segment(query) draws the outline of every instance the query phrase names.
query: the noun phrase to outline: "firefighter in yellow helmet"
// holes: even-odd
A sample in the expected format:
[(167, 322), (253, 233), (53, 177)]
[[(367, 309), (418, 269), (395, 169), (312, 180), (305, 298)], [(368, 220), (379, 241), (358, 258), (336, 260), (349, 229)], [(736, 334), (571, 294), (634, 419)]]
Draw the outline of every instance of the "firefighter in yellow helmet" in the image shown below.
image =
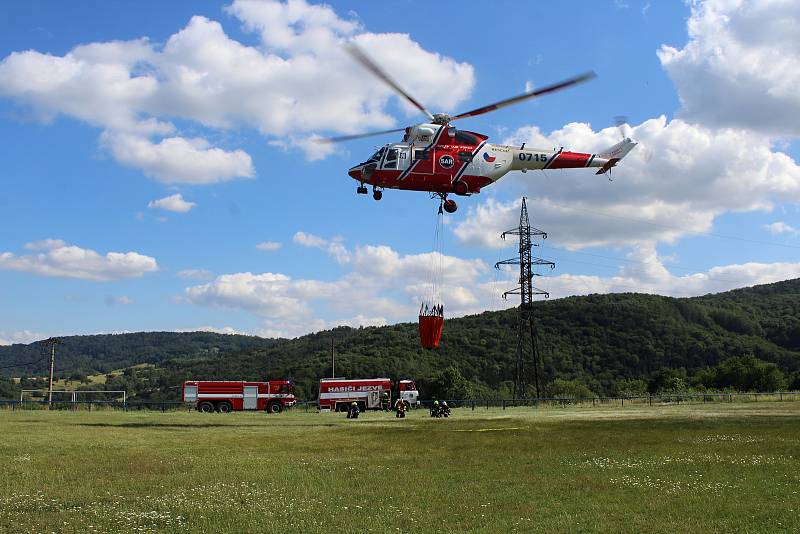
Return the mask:
[(396, 418), (404, 418), (406, 412), (408, 408), (407, 402), (401, 398), (398, 398), (394, 405), (394, 409), (396, 413)]

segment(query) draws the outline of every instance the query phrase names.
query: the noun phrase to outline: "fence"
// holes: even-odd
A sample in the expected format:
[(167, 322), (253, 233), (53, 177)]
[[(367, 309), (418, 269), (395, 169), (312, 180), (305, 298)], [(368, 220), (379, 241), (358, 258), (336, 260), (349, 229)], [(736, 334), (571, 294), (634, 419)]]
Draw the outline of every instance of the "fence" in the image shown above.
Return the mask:
[[(470, 408), (474, 410), (478, 408), (488, 409), (493, 408), (530, 407), (535, 408), (553, 406), (614, 406), (623, 407), (627, 405), (650, 406), (686, 403), (703, 404), (714, 402), (734, 403), (739, 402), (780, 402), (800, 400), (800, 391), (786, 392), (723, 393), (672, 394), (620, 397), (549, 397), (522, 399), (509, 399), (481, 400), (469, 399), (463, 400), (455, 399), (446, 401), (450, 407)], [(422, 401), (423, 406), (430, 406), (433, 401)]]
[[(593, 406), (611, 407), (667, 405), (674, 404), (738, 403), (747, 402), (787, 402), (800, 400), (800, 391), (786, 392), (734, 393), (700, 393), (672, 395), (653, 395), (629, 397), (551, 397), (527, 399), (501, 399), (489, 400), (467, 399), (445, 399), (449, 406), (455, 408), (481, 409), (522, 407), (537, 408), (544, 407)], [(54, 410), (112, 410), (135, 411), (146, 410), (166, 412), (171, 411), (191, 411), (194, 406), (178, 401), (137, 401), (68, 400), (53, 402), (49, 409)], [(0, 400), (0, 409), (21, 410), (37, 410), (48, 409), (48, 404), (46, 400)], [(300, 401), (290, 410), (317, 413), (317, 401)], [(420, 401), (423, 408), (431, 406), (433, 400)]]

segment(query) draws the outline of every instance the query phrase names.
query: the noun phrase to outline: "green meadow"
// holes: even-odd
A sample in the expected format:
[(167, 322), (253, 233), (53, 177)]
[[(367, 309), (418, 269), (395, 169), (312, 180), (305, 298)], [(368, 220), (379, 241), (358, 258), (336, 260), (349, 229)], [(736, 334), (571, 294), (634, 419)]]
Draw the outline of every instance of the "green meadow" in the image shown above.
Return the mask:
[(219, 414), (140, 412), (0, 411), (0, 532), (494, 532), (800, 532), (800, 401), (696, 405), (538, 408), (454, 410), (451, 419), (431, 419), (423, 409), (400, 421), (391, 414), (368, 413), (351, 422), (342, 415), (293, 412), (276, 415), (256, 413)]

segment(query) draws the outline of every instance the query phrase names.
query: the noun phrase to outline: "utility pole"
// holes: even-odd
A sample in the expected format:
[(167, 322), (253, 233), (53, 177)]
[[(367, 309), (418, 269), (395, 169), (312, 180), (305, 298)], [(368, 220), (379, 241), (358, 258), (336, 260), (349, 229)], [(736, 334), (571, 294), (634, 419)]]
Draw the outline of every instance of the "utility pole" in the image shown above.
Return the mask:
[(533, 271), (534, 266), (547, 265), (555, 269), (555, 263), (531, 256), (532, 246), (540, 246), (532, 241), (534, 237), (548, 238), (546, 232), (530, 226), (525, 196), (523, 196), (519, 226), (500, 234), (503, 239), (508, 235), (519, 235), (519, 257), (496, 262), (495, 268), (500, 269), (501, 265), (520, 265), (519, 286), (503, 294), (504, 300), (510, 295), (520, 294), (521, 298), (518, 317), (518, 332), (517, 355), (514, 378), (514, 398), (524, 397), (532, 374), (537, 398), (541, 397), (541, 390), (539, 374), (540, 361), (533, 311), (533, 295), (543, 295), (549, 299), (549, 293), (533, 286), (532, 282), (533, 276), (541, 276)]
[(50, 338), (42, 342), (46, 345), (50, 345), (51, 351), (49, 381), (48, 404), (48, 408), (50, 408), (52, 404), (53, 384), (54, 377), (55, 357), (55, 346), (59, 344), (63, 344), (62, 340), (58, 338)]

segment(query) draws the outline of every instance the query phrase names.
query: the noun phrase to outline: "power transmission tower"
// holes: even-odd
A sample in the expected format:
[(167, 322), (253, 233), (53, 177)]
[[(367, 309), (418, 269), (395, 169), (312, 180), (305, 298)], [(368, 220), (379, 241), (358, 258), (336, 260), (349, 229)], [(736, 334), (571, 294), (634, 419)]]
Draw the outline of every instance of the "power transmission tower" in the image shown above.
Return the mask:
[(519, 226), (500, 234), (503, 239), (508, 235), (519, 235), (519, 257), (496, 262), (495, 268), (500, 269), (501, 265), (520, 265), (519, 287), (503, 293), (503, 299), (518, 294), (522, 297), (518, 315), (518, 335), (517, 356), (514, 379), (514, 398), (525, 397), (528, 386), (533, 378), (537, 398), (541, 396), (540, 379), (539, 375), (540, 361), (533, 309), (533, 295), (543, 295), (549, 299), (549, 293), (533, 286), (532, 281), (534, 276), (541, 276), (534, 271), (534, 266), (547, 265), (554, 269), (556, 263), (532, 256), (532, 246), (540, 246), (532, 241), (537, 237), (547, 238), (546, 232), (530, 226), (526, 201), (523, 196)]
[(55, 358), (55, 346), (59, 344), (63, 344), (62, 340), (58, 338), (50, 338), (42, 342), (46, 345), (50, 345), (51, 349), (50, 366), (49, 380), (48, 401), (48, 408), (52, 406), (53, 383), (54, 376)]

